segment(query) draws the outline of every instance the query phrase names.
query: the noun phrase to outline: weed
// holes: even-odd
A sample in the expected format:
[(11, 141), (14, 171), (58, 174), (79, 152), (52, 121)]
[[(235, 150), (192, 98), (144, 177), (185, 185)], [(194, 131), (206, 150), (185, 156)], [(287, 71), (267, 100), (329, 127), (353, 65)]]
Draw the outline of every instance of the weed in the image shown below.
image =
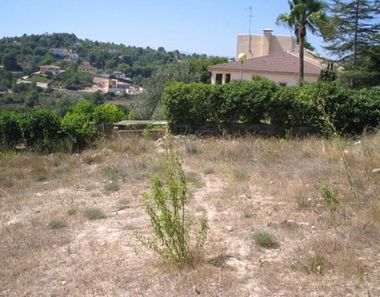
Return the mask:
[(67, 225), (65, 221), (57, 219), (53, 220), (51, 220), (48, 225), (50, 227), (48, 228), (55, 229), (61, 229), (66, 227)]
[(304, 196), (296, 196), (296, 198), (295, 199), (297, 204), (299, 208), (304, 209), (310, 208), (312, 204), (311, 201), (311, 199)]
[(36, 180), (40, 182), (46, 181), (48, 179), (47, 176), (43, 175), (40, 175), (36, 177)]
[[(154, 233), (154, 240), (138, 234), (138, 240), (145, 246), (153, 250), (165, 259), (175, 262), (188, 262), (192, 257), (189, 244), (190, 238), (190, 229), (187, 220), (185, 205), (189, 202), (187, 191), (187, 183), (186, 178), (180, 158), (172, 149), (167, 149), (163, 163), (164, 172), (159, 176), (154, 176), (152, 180), (152, 192), (145, 195), (145, 204), (146, 210), (150, 218), (150, 222)], [(206, 218), (200, 220), (200, 229), (198, 234), (196, 247), (198, 250), (202, 248), (205, 241), (208, 228), (208, 222)]]
[(67, 210), (67, 214), (70, 216), (73, 216), (77, 214), (77, 209), (75, 208), (71, 208)]
[(253, 238), (256, 244), (261, 247), (269, 249), (279, 248), (279, 243), (276, 239), (271, 233), (267, 232), (256, 232), (253, 236)]
[(307, 272), (310, 273), (312, 273), (321, 274), (323, 270), (325, 270), (327, 262), (325, 258), (323, 256), (319, 256), (317, 255), (309, 258), (308, 261), (307, 266), (305, 267)]
[(241, 170), (236, 169), (232, 171), (232, 175), (234, 180), (240, 182), (247, 181), (249, 179), (249, 175), (247, 171)]
[(200, 154), (201, 152), (201, 151), (197, 143), (193, 141), (189, 140), (185, 142), (185, 150), (187, 154), (192, 155)]
[(199, 174), (195, 172), (190, 172), (186, 174), (186, 178), (187, 182), (191, 185), (190, 186), (197, 188), (200, 188), (204, 186), (204, 182), (200, 174)]
[(96, 208), (88, 208), (83, 211), (83, 214), (87, 219), (92, 220), (96, 220), (106, 218), (106, 216), (102, 209)]
[(127, 198), (123, 198), (119, 200), (119, 204), (123, 206), (128, 206), (130, 204), (130, 200)]
[(118, 183), (113, 181), (110, 182), (105, 184), (104, 189), (107, 192), (116, 192), (120, 190), (120, 187)]
[(326, 184), (324, 185), (323, 185), (321, 189), (321, 193), (326, 205), (330, 212), (335, 212), (339, 204), (338, 196), (339, 192), (337, 188), (331, 188)]
[(103, 175), (106, 179), (112, 182), (125, 181), (125, 173), (119, 168), (113, 165), (109, 165), (111, 166), (107, 166), (102, 169)]

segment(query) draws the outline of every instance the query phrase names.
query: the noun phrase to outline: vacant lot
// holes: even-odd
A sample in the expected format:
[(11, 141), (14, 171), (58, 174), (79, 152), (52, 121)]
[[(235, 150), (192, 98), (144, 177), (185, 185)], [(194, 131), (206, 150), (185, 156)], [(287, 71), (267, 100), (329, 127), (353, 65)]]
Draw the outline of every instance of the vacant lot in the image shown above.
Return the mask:
[(161, 170), (160, 155), (163, 150), (163, 141), (135, 138), (103, 141), (94, 149), (71, 155), (55, 154), (43, 156), (30, 153), (4, 153), (0, 155), (0, 296), (348, 296), (380, 296), (380, 169), (380, 135), (348, 141), (315, 139), (295, 140), (266, 139), (253, 137), (229, 139), (198, 139), (178, 137), (173, 140), (183, 157), (191, 195), (189, 210), (192, 220), (207, 213), (210, 227), (203, 257), (191, 266), (170, 265), (142, 246), (136, 239), (137, 234), (150, 235), (149, 219), (143, 208), (143, 193), (150, 190), (150, 177)]

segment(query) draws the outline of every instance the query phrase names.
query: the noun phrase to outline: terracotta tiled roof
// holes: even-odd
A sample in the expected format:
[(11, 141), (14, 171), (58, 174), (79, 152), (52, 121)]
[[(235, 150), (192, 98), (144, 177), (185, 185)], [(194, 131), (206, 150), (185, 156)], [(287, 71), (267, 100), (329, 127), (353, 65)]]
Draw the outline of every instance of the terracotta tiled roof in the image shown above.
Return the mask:
[[(288, 52), (284, 52), (280, 54), (271, 55), (250, 59), (244, 62), (244, 71), (263, 72), (288, 73), (292, 73), (299, 74), (299, 59), (297, 55)], [(309, 58), (304, 58), (304, 71), (305, 75), (318, 75), (323, 67), (316, 61)], [(229, 62), (231, 63), (221, 64), (208, 67), (210, 71), (240, 71), (241, 67), (241, 62)]]

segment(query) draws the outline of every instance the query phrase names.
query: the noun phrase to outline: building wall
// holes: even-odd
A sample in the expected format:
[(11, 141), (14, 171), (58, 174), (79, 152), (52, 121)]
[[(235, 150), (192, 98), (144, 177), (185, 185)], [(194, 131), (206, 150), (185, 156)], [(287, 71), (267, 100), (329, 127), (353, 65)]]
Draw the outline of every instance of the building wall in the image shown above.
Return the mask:
[[(238, 35), (237, 39), (237, 43), (236, 60), (240, 53), (244, 53), (247, 55), (247, 59), (251, 59), (268, 55), (279, 54), (285, 51), (290, 52), (298, 53), (299, 51), (298, 46), (295, 41), (293, 37), (289, 36), (277, 36), (275, 35), (267, 36), (263, 35), (251, 35), (251, 38), (247, 35)], [(306, 57), (315, 58), (306, 50), (304, 51)], [(251, 53), (249, 50), (249, 42), (251, 40)]]
[[(271, 73), (263, 73), (247, 71), (243, 71), (243, 80), (251, 80), (253, 76), (259, 76), (267, 78), (279, 84), (285, 84), (288, 86), (297, 86), (299, 79), (299, 75), (290, 73), (289, 74)], [(216, 74), (231, 74), (231, 81), (236, 80), (241, 80), (241, 72), (239, 71), (230, 72), (216, 71), (212, 71), (212, 75), (211, 80), (214, 85), (216, 81)], [(318, 79), (318, 75), (313, 76), (311, 75), (305, 75), (304, 80), (308, 82), (316, 82)]]

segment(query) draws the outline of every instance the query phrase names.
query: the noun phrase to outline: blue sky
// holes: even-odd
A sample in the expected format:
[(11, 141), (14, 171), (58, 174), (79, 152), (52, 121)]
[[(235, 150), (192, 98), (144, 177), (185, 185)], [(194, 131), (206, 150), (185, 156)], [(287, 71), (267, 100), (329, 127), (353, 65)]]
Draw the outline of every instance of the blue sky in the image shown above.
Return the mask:
[[(168, 0), (111, 0), (107, 1), (93, 0), (0, 0), (0, 37), (11, 36), (19, 36), (23, 34), (35, 34), (59, 32), (73, 33), (81, 38), (140, 46), (156, 48), (162, 46), (169, 50), (177, 49), (183, 52), (192, 53), (192, 52), (234, 57), (236, 49), (236, 36), (240, 33), (247, 33), (249, 25), (249, 6), (253, 7), (252, 34), (261, 34), (263, 28), (273, 28), (274, 34), (285, 35), (292, 34), (288, 29), (275, 25), (275, 21), (279, 13), (288, 11), (288, 5), (287, 0), (237, 0), (233, 1), (219, 0), (184, 0), (180, 1)], [(309, 39), (321, 54), (321, 39), (310, 35)]]

